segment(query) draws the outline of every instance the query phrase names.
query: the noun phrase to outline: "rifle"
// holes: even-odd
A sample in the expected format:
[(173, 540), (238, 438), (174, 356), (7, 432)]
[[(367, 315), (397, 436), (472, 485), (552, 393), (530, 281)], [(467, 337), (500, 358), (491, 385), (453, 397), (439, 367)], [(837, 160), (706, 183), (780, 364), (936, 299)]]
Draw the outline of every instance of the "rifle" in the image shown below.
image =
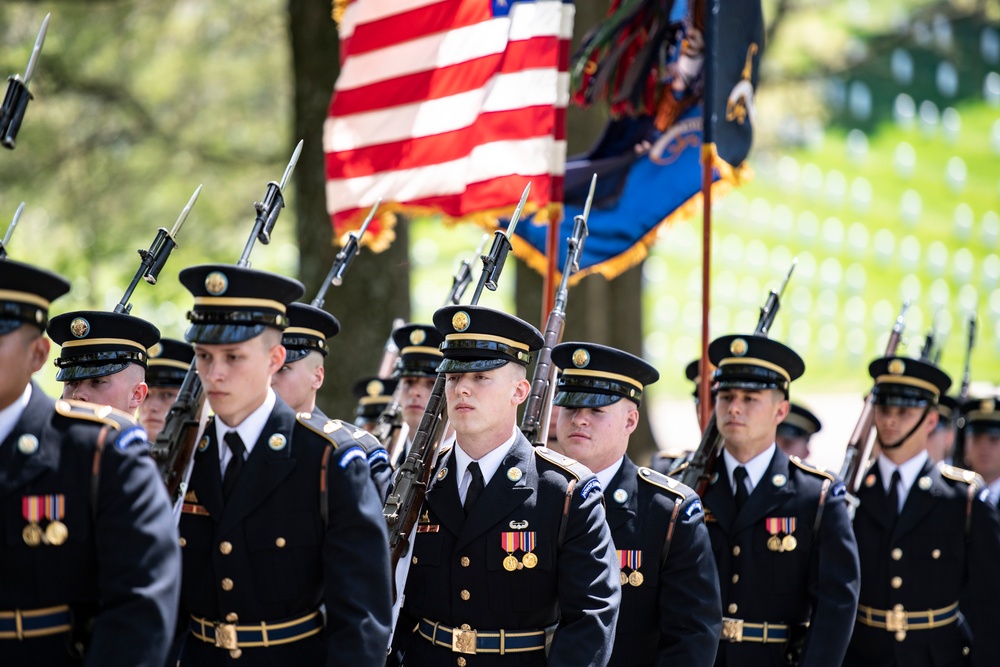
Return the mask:
[(276, 223), (281, 210), (284, 206), (284, 200), (282, 192), (295, 168), (303, 147), (303, 143), (301, 139), (298, 143), (279, 183), (272, 181), (268, 183), (265, 195), (261, 202), (255, 202), (254, 207), (257, 213), (254, 224), (253, 230), (247, 241), (237, 266), (250, 268), (249, 256), (254, 244), (258, 240), (265, 245), (269, 244), (271, 233)]
[(25, 202), (21, 202), (15, 213), (11, 223), (0, 245), (0, 260), (6, 259), (7, 255), (7, 248), (9, 245), (10, 240), (25, 207)]
[[(207, 416), (204, 412), (204, 390), (193, 362), (187, 372), (174, 402), (166, 416), (164, 426), (151, 447), (151, 455), (156, 460), (174, 510), (175, 521), (179, 521), (181, 506), (193, 467), (195, 447)], [(243, 267), (249, 267), (249, 256), (257, 239), (266, 244), (270, 241), (270, 233), (284, 204), (280, 192), (294, 168), (302, 147), (300, 140), (279, 186), (272, 182), (268, 184), (268, 196), (273, 190), (277, 193), (269, 208), (255, 202), (254, 207), (257, 213), (253, 228), (237, 265)]]
[(934, 360), (935, 356), (940, 356), (940, 351), (941, 343), (937, 339), (936, 329), (937, 313), (936, 311), (930, 327), (927, 333), (923, 344), (920, 351), (919, 360), (931, 363), (936, 363)]
[(561, 341), (565, 325), (566, 306), (568, 298), (568, 284), (570, 276), (579, 270), (579, 259), (588, 234), (587, 224), (596, 186), (596, 174), (593, 174), (589, 192), (582, 215), (575, 216), (572, 234), (567, 240), (568, 248), (560, 283), (557, 289), (553, 307), (547, 318), (543, 346), (538, 354), (531, 387), (531, 392), (527, 400), (520, 428), (525, 437), (536, 446), (544, 446), (547, 442), (554, 394), (553, 387), (556, 370), (551, 361), (552, 349)]
[[(403, 441), (407, 432), (402, 416), (402, 408), (399, 402), (399, 396), (400, 388), (397, 386), (389, 403), (383, 410), (378, 419), (373, 434), (378, 438), (389, 455), (391, 463), (397, 454), (398, 443)], [(383, 349), (383, 356), (378, 369), (377, 376), (381, 378), (387, 378), (391, 376), (397, 359), (399, 355), (399, 350), (393, 339), (392, 332), (405, 324), (403, 318), (395, 318), (392, 323), (391, 330)]]
[[(395, 572), (399, 561), (407, 553), (410, 533), (416, 524), (436, 458), (438, 439), (444, 419), (445, 405), (445, 374), (439, 373), (405, 460), (396, 472), (392, 487), (384, 504), (383, 513), (387, 522), (391, 555), (391, 572)], [(483, 266), (482, 273), (471, 303), (476, 306), (484, 285), (494, 292), (507, 255), (511, 248), (510, 240), (526, 201), (530, 187), (530, 182), (525, 190), (508, 226), (506, 233), (501, 230), (496, 231), (493, 245), (488, 256), (482, 256)], [(394, 585), (394, 599), (398, 596)]]
[[(957, 401), (960, 407), (969, 399), (971, 379), (971, 355), (975, 343), (977, 331), (977, 319), (976, 312), (972, 311), (969, 315), (968, 324), (966, 355), (963, 376)], [(965, 467), (965, 440), (963, 432), (965, 425), (965, 417), (960, 412), (955, 419), (958, 434), (955, 439), (952, 460), (955, 466)]]
[(8, 85), (3, 102), (0, 106), (0, 144), (12, 151), (16, 145), (16, 137), (21, 125), (28, 103), (33, 97), (28, 88), (33, 75), (46, 36), (51, 14), (47, 14), (42, 24), (26, 68), (24, 78), (16, 74), (8, 78)]
[(349, 233), (347, 240), (337, 254), (325, 279), (316, 296), (312, 301), (311, 305), (318, 308), (324, 308), (326, 291), (331, 286), (341, 286), (343, 278), (358, 252), (360, 247), (360, 241), (366, 232), (381, 202), (380, 197), (370, 211), (359, 231)]
[[(848, 444), (844, 462), (840, 473), (850, 497), (854, 499), (861, 485), (863, 476), (874, 446), (872, 431), (874, 424), (874, 411), (875, 391), (874, 386), (867, 396), (860, 416)], [(892, 356), (896, 353), (905, 325), (904, 315), (910, 303), (906, 299), (894, 324), (883, 356)]]
[(459, 304), (471, 280), (471, 267), (476, 258), (481, 256), (486, 244), (490, 237), (489, 233), (484, 235), (472, 258), (462, 260), (453, 278), (453, 282), (449, 294), (444, 303), (445, 306)]
[[(695, 490), (699, 496), (703, 496), (712, 477), (714, 464), (723, 443), (716, 421), (716, 417), (713, 411), (703, 432), (701, 441), (687, 466), (680, 469), (680, 481)], [(753, 335), (766, 337), (780, 307), (780, 301), (797, 263), (797, 257), (793, 262), (778, 290), (772, 290), (760, 312), (759, 319)], [(701, 359), (702, 373), (707, 369), (708, 359)]]
[(139, 268), (113, 312), (119, 313), (130, 314), (132, 306), (129, 301), (133, 292), (141, 278), (151, 285), (155, 285), (159, 274), (173, 250), (177, 246), (176, 237), (189, 214), (201, 191), (203, 185), (199, 185), (177, 219), (173, 227), (169, 232), (163, 227), (159, 228), (153, 241), (148, 250), (138, 249), (138, 253), (141, 259)]

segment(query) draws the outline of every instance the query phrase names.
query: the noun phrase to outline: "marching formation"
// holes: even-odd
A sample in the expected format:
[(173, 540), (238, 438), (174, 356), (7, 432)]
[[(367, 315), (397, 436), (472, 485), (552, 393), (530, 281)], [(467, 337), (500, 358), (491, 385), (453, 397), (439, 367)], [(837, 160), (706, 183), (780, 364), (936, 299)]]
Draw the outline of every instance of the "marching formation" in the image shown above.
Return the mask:
[[(808, 465), (808, 440), (822, 425), (809, 410), (792, 402), (791, 386), (806, 370), (798, 353), (767, 335), (780, 304), (780, 289), (770, 294), (755, 332), (722, 335), (686, 370), (689, 381), (709, 378), (711, 408), (695, 450), (636, 462), (626, 454), (646, 388), (662, 378), (639, 356), (590, 341), (562, 342), (569, 283), (587, 236), (588, 203), (576, 222), (545, 333), (515, 316), (478, 304), (484, 289), (496, 290), (527, 189), (505, 231), (496, 231), (470, 302), (461, 302), (473, 276), (468, 263), (431, 323), (398, 323), (389, 334), (379, 374), (355, 382), (356, 420), (329, 418), (315, 402), (340, 323), (323, 308), (326, 289), (344, 279), (378, 203), (360, 231), (350, 236), (311, 303), (298, 280), (248, 267), (253, 244), (270, 241), (301, 142), (280, 182), (270, 183), (238, 263), (187, 267), (175, 274), (189, 294), (185, 340), (161, 339), (158, 327), (132, 314), (129, 299), (140, 277), (156, 283), (197, 192), (170, 233), (161, 228), (115, 312), (73, 311), (49, 318), (50, 307), (71, 285), (50, 271), (8, 257), (9, 235), (0, 254), (0, 650), (4, 665), (164, 665), (552, 666), (994, 666), (1000, 663), (996, 602), (1000, 597), (1000, 416), (995, 397), (969, 397), (967, 376), (957, 399), (946, 396), (952, 380), (925, 353), (919, 360), (896, 355), (902, 315), (888, 349), (867, 368), (874, 383), (839, 475)], [(49, 399), (32, 379), (49, 358), (50, 340), (61, 346), (54, 363), (63, 395)], [(28, 98), (4, 106), (3, 130), (12, 146)]]

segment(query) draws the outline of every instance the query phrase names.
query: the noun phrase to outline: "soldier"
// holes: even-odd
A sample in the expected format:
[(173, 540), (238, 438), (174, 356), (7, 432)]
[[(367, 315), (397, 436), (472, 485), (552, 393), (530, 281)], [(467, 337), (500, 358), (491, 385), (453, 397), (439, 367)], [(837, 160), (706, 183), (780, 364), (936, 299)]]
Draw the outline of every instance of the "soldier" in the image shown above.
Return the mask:
[(54, 342), (62, 346), (55, 364), (58, 368), (56, 379), (64, 384), (62, 398), (84, 401), (113, 407), (132, 417), (147, 395), (148, 389), (145, 379), (149, 349), (157, 343), (160, 337), (158, 329), (148, 322), (137, 317), (113, 312), (93, 311), (75, 311), (56, 316), (49, 322), (48, 333)]
[(990, 492), (990, 501), (996, 506), (1000, 501), (1000, 414), (997, 410), (997, 398), (985, 398), (968, 400), (962, 407), (962, 413), (965, 420), (966, 458), (970, 463), (972, 469), (983, 478)]
[(702, 498), (719, 574), (724, 614), (721, 642), (715, 665), (733, 667), (785, 664), (812, 667), (841, 665), (856, 611), (859, 571), (857, 551), (846, 508), (844, 484), (831, 475), (787, 456), (775, 445), (776, 429), (789, 412), (788, 392), (790, 383), (802, 375), (805, 366), (797, 353), (780, 343), (760, 336), (727, 335), (712, 342), (709, 357), (715, 366), (716, 420), (725, 447), (715, 462), (715, 473)]
[[(403, 410), (403, 417), (408, 430), (407, 439), (398, 453), (394, 453), (393, 465), (396, 469), (405, 459), (413, 436), (416, 432), (433, 388), (437, 374), (437, 369), (442, 359), (442, 354), (439, 348), (443, 340), (441, 334), (431, 325), (410, 323), (399, 327), (392, 332), (392, 339), (399, 351), (392, 377), (399, 381), (398, 389), (399, 401)], [(443, 434), (443, 441), (450, 434)]]
[[(339, 333), (340, 325), (335, 317), (321, 308), (301, 303), (293, 303), (288, 306), (287, 313), (289, 323), (282, 336), (282, 343), (286, 350), (286, 359), (280, 370), (272, 377), (272, 386), (279, 396), (296, 412), (312, 413), (316, 418), (326, 421), (328, 417), (316, 404), (317, 391), (322, 387), (325, 377), (324, 360), (329, 351), (329, 339)], [(366, 438), (361, 443), (366, 449), (366, 455), (380, 499), (385, 497), (392, 471), (385, 448), (376, 439)]]
[(597, 478), (581, 465), (546, 448), (533, 448), (516, 427), (516, 410), (530, 393), (525, 367), (544, 341), (536, 329), (518, 318), (484, 307), (460, 305), (444, 307), (435, 313), (434, 322), (443, 337), (441, 371), (446, 374), (447, 415), (456, 429), (456, 447), (442, 451), (416, 527), (403, 607), (394, 637), (395, 648), (404, 650), (403, 664), (412, 667), (454, 667), (503, 665), (604, 666), (609, 660), (620, 598), (619, 573)]
[(790, 457), (794, 456), (802, 460), (806, 459), (810, 456), (809, 442), (812, 436), (821, 429), (821, 422), (812, 412), (797, 403), (791, 402), (788, 414), (776, 429), (776, 445)]
[(54, 274), (9, 259), (0, 262), (0, 428), (0, 504), (5, 538), (0, 544), (0, 659), (4, 665), (91, 665), (160, 667), (165, 659), (174, 627), (180, 575), (180, 555), (170, 507), (162, 482), (147, 452), (145, 432), (125, 415), (102, 406), (62, 400), (54, 402), (30, 379), (46, 362), (50, 343), (44, 335), (50, 301), (67, 292), (70, 285)]
[[(657, 452), (651, 460), (650, 467), (657, 472), (668, 474), (685, 462), (693, 451), (672, 449)], [(688, 380), (694, 383), (693, 393), (695, 410), (700, 424), (699, 396), (700, 378), (700, 360), (696, 359), (689, 363), (685, 370), (685, 375)], [(714, 367), (710, 367), (710, 372), (714, 371)]]
[[(955, 421), (960, 411), (959, 400), (943, 394), (939, 399), (937, 409), (939, 416), (938, 423), (928, 438), (927, 450), (929, 455), (934, 462), (943, 462), (951, 464), (953, 455), (956, 435), (956, 425)], [(953, 462), (959, 465), (965, 465), (965, 462)]]
[(562, 371), (553, 403), (562, 407), (557, 424), (558, 442), (554, 449), (581, 462), (595, 472), (605, 492), (607, 519), (618, 555), (622, 592), (622, 600), (610, 666), (680, 665), (712, 667), (717, 650), (722, 617), (718, 578), (699, 496), (691, 489), (648, 468), (638, 468), (626, 454), (629, 438), (639, 422), (638, 407), (645, 387), (659, 379), (657, 370), (638, 357), (606, 346), (584, 343), (564, 343), (553, 348), (552, 361)]
[(1000, 665), (1000, 636), (996, 631), (996, 602), (1000, 597), (1000, 581), (995, 570), (1000, 558), (1000, 520), (994, 507), (983, 501), (982, 482), (974, 473), (931, 462), (926, 450), (927, 440), (939, 417), (934, 405), (951, 383), (947, 375), (929, 362), (886, 356), (870, 363), (869, 372), (875, 380), (875, 424), (880, 453), (860, 488), (854, 526), (861, 560), (862, 584), (856, 624), (844, 665), (865, 666)]
[(356, 415), (354, 424), (370, 432), (374, 431), (379, 418), (391, 402), (397, 386), (397, 380), (372, 376), (359, 378), (352, 386), (352, 393), (357, 400)]
[(145, 400), (139, 406), (139, 420), (147, 432), (150, 441), (154, 443), (164, 424), (165, 418), (174, 402), (193, 359), (193, 349), (188, 343), (173, 339), (161, 338), (159, 343), (150, 348), (145, 380), (148, 390)]
[(180, 665), (224, 665), (239, 657), (240, 665), (377, 665), (384, 660), (390, 627), (390, 598), (387, 536), (379, 498), (372, 484), (362, 443), (372, 437), (352, 425), (293, 410), (271, 390), (271, 378), (286, 362), (281, 333), (287, 322), (287, 305), (304, 292), (300, 283), (274, 274), (228, 265), (204, 265), (181, 270), (180, 280), (195, 298), (186, 337), (195, 347), (195, 360), (214, 418), (209, 421), (194, 458), (194, 465), (180, 520), (183, 569), (181, 620), (188, 631), (181, 654)]

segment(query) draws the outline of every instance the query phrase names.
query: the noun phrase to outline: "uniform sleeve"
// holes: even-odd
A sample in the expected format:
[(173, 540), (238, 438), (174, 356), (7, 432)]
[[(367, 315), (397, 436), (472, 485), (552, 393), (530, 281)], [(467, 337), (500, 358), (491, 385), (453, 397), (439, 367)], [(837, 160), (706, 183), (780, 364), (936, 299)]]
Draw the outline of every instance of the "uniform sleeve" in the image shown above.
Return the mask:
[(95, 535), (100, 607), (95, 620), (92, 638), (85, 660), (85, 666), (162, 667), (174, 635), (180, 586), (180, 551), (177, 531), (164, 485), (144, 444), (132, 445), (123, 451), (109, 442), (102, 454), (95, 524)]
[(389, 462), (389, 456), (386, 449), (379, 447), (369, 452), (367, 457), (371, 473), (371, 477), (376, 489), (379, 498), (384, 504), (384, 500), (387, 496), (393, 470)]
[(827, 496), (820, 526), (811, 552), (809, 578), (809, 597), (812, 608), (811, 619), (799, 665), (803, 667), (838, 667), (842, 664), (855, 623), (860, 585), (860, 566), (856, 541), (848, 514), (843, 484), (836, 480)]
[(692, 667), (710, 667), (714, 664), (721, 630), (722, 606), (717, 570), (700, 500), (695, 496), (684, 500), (677, 518), (666, 561), (661, 568), (659, 604), (660, 643), (656, 663), (658, 667), (681, 665)]
[(328, 474), (329, 521), (325, 532), (323, 553), (325, 586), (327, 665), (356, 667), (384, 664), (390, 635), (391, 611), (390, 571), (387, 532), (382, 512), (382, 505), (370, 477), (370, 469), (361, 447), (352, 447), (331, 459)]
[(973, 633), (972, 658), (973, 667), (994, 667), (1000, 664), (1000, 635), (997, 631), (997, 602), (1000, 598), (1000, 578), (995, 571), (1000, 560), (1000, 517), (994, 504), (977, 499), (973, 503), (972, 523), (967, 552), (967, 571), (966, 584), (960, 604), (960, 609), (967, 618)]
[(621, 596), (619, 571), (615, 550), (607, 523), (601, 494), (595, 477), (581, 479), (573, 493), (564, 542), (557, 560), (558, 594), (561, 617), (553, 639), (548, 664), (552, 667), (579, 667), (583, 665), (603, 667), (611, 656)]

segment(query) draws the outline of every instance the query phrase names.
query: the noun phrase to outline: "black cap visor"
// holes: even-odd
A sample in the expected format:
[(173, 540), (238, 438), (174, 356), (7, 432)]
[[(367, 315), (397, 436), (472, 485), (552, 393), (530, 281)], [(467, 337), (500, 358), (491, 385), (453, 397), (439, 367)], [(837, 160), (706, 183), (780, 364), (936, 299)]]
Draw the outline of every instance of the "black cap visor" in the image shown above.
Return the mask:
[(572, 408), (593, 408), (604, 407), (615, 403), (624, 398), (620, 395), (607, 393), (597, 393), (590, 391), (570, 391), (559, 389), (555, 395), (553, 400), (553, 404), (561, 407)]
[(514, 360), (506, 358), (473, 359), (475, 358), (463, 359), (447, 358), (442, 361), (438, 367), (438, 373), (464, 373), (489, 371), (497, 369)]
[(56, 376), (56, 380), (62, 382), (69, 382), (108, 376), (119, 372), (130, 366), (132, 362), (115, 362), (95, 365), (77, 365), (61, 366), (57, 372)]
[[(188, 342), (198, 344), (232, 344), (245, 342), (262, 334), (269, 325), (263, 324), (245, 324), (197, 323), (190, 325), (185, 333), (185, 338)], [(277, 326), (271, 326), (277, 330)]]

